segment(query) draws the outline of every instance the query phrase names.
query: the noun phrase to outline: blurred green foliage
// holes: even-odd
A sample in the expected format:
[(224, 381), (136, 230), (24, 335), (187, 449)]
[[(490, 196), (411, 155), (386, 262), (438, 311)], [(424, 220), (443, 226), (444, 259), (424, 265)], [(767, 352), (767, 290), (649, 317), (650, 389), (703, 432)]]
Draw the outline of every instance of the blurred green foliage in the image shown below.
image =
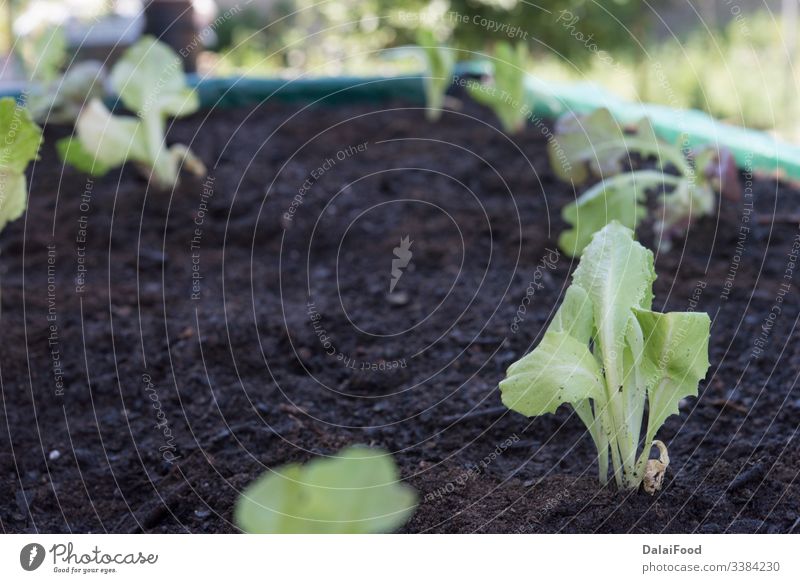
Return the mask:
[[(800, 47), (794, 46), (790, 55), (783, 43), (786, 31), (780, 15), (740, 3), (735, 6), (713, 0), (695, 0), (697, 11), (689, 10), (678, 0), (500, 0), (292, 0), (232, 4), (237, 8), (226, 15), (223, 3), (214, 30), (218, 41), (203, 66), (210, 74), (285, 75), (400, 74), (424, 69), (419, 53), (402, 48), (415, 44), (419, 28), (432, 29), (437, 40), (455, 49), (460, 61), (494, 54), (495, 45), (501, 41), (527, 43), (531, 55), (528, 70), (544, 80), (597, 83), (624, 98), (703, 110), (733, 123), (761, 129), (774, 129), (793, 139), (799, 117), (795, 98), (800, 71), (789, 64), (800, 57)], [(0, 37), (7, 32), (7, 10), (0, 11)]]
[(657, 44), (651, 49), (651, 58), (640, 62), (640, 96), (643, 101), (662, 103), (677, 107), (699, 109), (732, 123), (760, 129), (777, 128), (787, 137), (791, 137), (798, 120), (796, 90), (799, 73), (795, 65), (800, 59), (800, 51), (795, 50), (790, 62), (787, 58), (787, 49), (781, 41), (783, 34), (781, 19), (764, 12), (756, 12), (745, 19), (731, 21), (727, 26), (711, 35), (704, 30), (695, 30), (679, 42), (674, 40)]
[[(531, 55), (529, 70), (544, 80), (596, 83), (627, 99), (703, 110), (733, 123), (761, 129), (774, 129), (793, 139), (799, 117), (793, 97), (800, 74), (789, 67), (780, 15), (751, 9), (735, 16), (731, 9), (717, 5), (720, 27), (716, 17), (702, 25), (694, 11), (678, 11), (678, 22), (665, 23), (657, 13), (672, 11), (674, 21), (676, 2), (668, 0), (609, 0), (601, 2), (590, 0), (339, 0), (317, 4), (313, 0), (279, 0), (266, 9), (247, 8), (223, 22), (217, 31), (219, 42), (213, 73), (219, 75), (237, 72), (254, 75), (280, 75), (393, 74), (422, 70), (424, 66), (417, 51), (404, 51), (401, 47), (415, 44), (418, 28), (432, 29), (438, 40), (456, 49), (460, 61), (491, 55), (498, 41), (526, 42)], [(790, 57), (797, 62), (800, 52), (796, 48)]]
[[(452, 33), (456, 45), (471, 50), (485, 49), (488, 44), (498, 40), (523, 40), (528, 42), (533, 52), (556, 53), (571, 61), (583, 62), (590, 56), (584, 41), (579, 41), (569, 33), (573, 29), (578, 30), (598, 46), (608, 51), (628, 52), (634, 49), (632, 38), (623, 32), (620, 22), (628, 27), (631, 35), (642, 35), (650, 9), (638, 0), (613, 0), (602, 2), (591, 0), (538, 0), (532, 3), (515, 0), (450, 0), (450, 6), (441, 19), (448, 25), (456, 25)], [(662, 2), (656, 0), (650, 4), (657, 6)]]
[(416, 43), (417, 30), (421, 27), (433, 29), (441, 39), (450, 38), (452, 46), (462, 50), (462, 59), (474, 57), (474, 52), (488, 50), (499, 40), (527, 42), (534, 53), (553, 52), (583, 63), (592, 56), (584, 44), (569, 34), (568, 22), (574, 29), (579, 22), (580, 31), (605, 50), (626, 51), (635, 46), (628, 35), (620, 34), (620, 22), (627, 23), (632, 34), (642, 33), (645, 21), (645, 6), (636, 0), (616, 0), (600, 3), (589, 0), (540, 0), (534, 4), (517, 0), (343, 0), (319, 4), (312, 0), (280, 0), (268, 9), (249, 7), (222, 23), (217, 31), (220, 52), (228, 66), (240, 69), (260, 69), (279, 66), (306, 69), (323, 68), (329, 72), (347, 66), (350, 71), (375, 60), (377, 51)]

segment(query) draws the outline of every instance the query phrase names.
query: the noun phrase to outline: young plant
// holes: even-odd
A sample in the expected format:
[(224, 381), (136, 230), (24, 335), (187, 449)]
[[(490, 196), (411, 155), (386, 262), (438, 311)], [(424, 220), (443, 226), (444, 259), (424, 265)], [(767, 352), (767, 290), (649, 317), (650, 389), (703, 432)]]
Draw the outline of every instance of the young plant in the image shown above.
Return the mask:
[(189, 115), (199, 109), (199, 100), (195, 92), (188, 87), (180, 59), (168, 46), (151, 37), (143, 37), (124, 54), (111, 70), (110, 85), (127, 109), (135, 112), (137, 117), (113, 115), (99, 99), (93, 99), (81, 112), (76, 123), (76, 136), (59, 141), (58, 149), (63, 159), (80, 170), (96, 175), (101, 175), (127, 161), (135, 162), (157, 187), (165, 189), (176, 186), (182, 165), (198, 177), (207, 173), (201, 161), (184, 145), (176, 144), (168, 148), (165, 141), (166, 122), (168, 118)]
[(102, 99), (105, 94), (106, 75), (101, 63), (94, 61), (84, 61), (71, 66), (61, 78), (44, 84), (33, 84), (28, 94), (27, 106), (31, 112), (33, 119), (42, 123), (74, 124), (85, 105), (94, 99)]
[(514, 48), (507, 42), (498, 42), (495, 48), (493, 84), (489, 85), (474, 83), (467, 86), (469, 92), (474, 100), (492, 109), (500, 121), (505, 132), (510, 134), (519, 132), (524, 128), (529, 109), (525, 99), (525, 69), (528, 58), (527, 46), (520, 41)]
[(247, 488), (237, 501), (233, 519), (241, 529), (249, 533), (308, 534), (328, 534), (341, 533), (362, 534), (394, 531), (404, 524), (416, 508), (416, 495), (413, 489), (399, 482), (399, 472), (391, 456), (384, 451), (356, 445), (345, 449), (332, 458), (315, 459), (304, 465), (293, 463), (265, 473)]
[(417, 43), (421, 50), (425, 61), (425, 73), (423, 78), (426, 101), (426, 116), (429, 121), (437, 121), (441, 116), (445, 95), (453, 80), (453, 71), (455, 63), (454, 53), (449, 47), (441, 46), (431, 29), (419, 28), (417, 36)]
[(83, 106), (93, 98), (101, 98), (104, 94), (105, 73), (102, 64), (96, 61), (86, 61), (73, 64), (62, 76), (61, 71), (67, 59), (67, 38), (63, 27), (43, 27), (21, 39), (19, 52), (30, 80), (26, 103), (33, 119), (38, 122), (74, 124)]
[[(599, 476), (601, 483), (607, 482), (610, 453), (615, 483), (621, 488), (635, 489), (644, 481), (645, 490), (651, 493), (659, 488), (669, 461), (665, 445), (655, 440), (656, 433), (670, 415), (677, 414), (680, 399), (697, 395), (698, 384), (708, 369), (709, 316), (705, 313), (683, 312), (661, 313), (652, 311), (652, 285), (656, 277), (652, 252), (633, 240), (633, 231), (616, 222), (611, 222), (596, 233), (584, 251), (562, 304), (537, 348), (509, 367), (506, 379), (500, 383), (503, 404), (529, 417), (555, 412), (562, 403), (569, 403), (586, 426), (598, 452)], [(648, 411), (643, 447), (639, 450), (646, 402)], [(661, 451), (661, 460), (648, 460), (653, 445)]]
[[(634, 230), (647, 213), (646, 193), (649, 188), (663, 188), (666, 192), (659, 198), (662, 211), (653, 221), (660, 250), (670, 249), (672, 238), (685, 230), (693, 219), (712, 213), (716, 207), (715, 189), (733, 201), (739, 198), (737, 171), (732, 157), (727, 151), (708, 148), (693, 151), (688, 160), (682, 149), (659, 140), (649, 120), (643, 118), (630, 133), (622, 128), (607, 109), (599, 109), (585, 116), (567, 114), (557, 121), (554, 137), (548, 145), (551, 164), (560, 179), (581, 185), (593, 178), (601, 180), (562, 210), (563, 219), (573, 227), (561, 234), (559, 246), (567, 253), (577, 257), (595, 232), (614, 219)], [(632, 153), (657, 160), (657, 168), (625, 171), (625, 163)], [(665, 172), (668, 166), (672, 167), (676, 174)]]
[(42, 25), (33, 30), (28, 34), (19, 39), (17, 46), (17, 52), (22, 62), (24, 68), (30, 80), (35, 82), (48, 83), (56, 80), (61, 74), (61, 70), (67, 59), (67, 39), (66, 32), (63, 27)]
[(12, 98), (8, 97), (0, 99), (0, 231), (9, 222), (19, 218), (27, 207), (27, 184), (24, 172), (30, 161), (36, 159), (42, 138), (41, 130), (30, 117), (29, 112)]

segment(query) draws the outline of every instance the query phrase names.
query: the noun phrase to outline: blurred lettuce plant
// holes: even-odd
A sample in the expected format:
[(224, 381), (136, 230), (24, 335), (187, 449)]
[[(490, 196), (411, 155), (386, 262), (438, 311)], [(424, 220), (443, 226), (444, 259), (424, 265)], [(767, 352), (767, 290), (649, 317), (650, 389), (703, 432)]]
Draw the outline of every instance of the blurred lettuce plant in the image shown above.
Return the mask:
[(392, 532), (401, 527), (413, 513), (416, 506), (416, 494), (412, 488), (400, 483), (398, 470), (391, 456), (382, 450), (358, 446), (344, 449), (334, 457), (315, 459), (304, 465), (293, 463), (267, 472), (250, 485), (238, 499), (234, 512), (234, 520), (241, 529), (250, 533), (307, 534), (358, 534)]
[(530, 113), (530, 107), (525, 98), (525, 69), (528, 59), (527, 46), (520, 41), (514, 46), (506, 42), (497, 42), (492, 60), (494, 71), (491, 83), (487, 84), (472, 83), (467, 86), (469, 93), (474, 100), (490, 108), (499, 119), (505, 132), (511, 134), (521, 131), (524, 127)]
[(18, 51), (29, 78), (29, 85), (26, 94), (26, 104), (34, 120), (40, 123), (45, 122), (71, 124), (75, 122), (83, 106), (94, 98), (102, 98), (105, 92), (105, 74), (102, 64), (96, 61), (85, 61), (74, 63), (62, 74), (62, 70), (68, 59), (68, 46), (66, 34), (62, 26), (42, 26), (20, 39), (18, 45)]
[(455, 56), (452, 49), (440, 43), (431, 29), (422, 28), (418, 31), (417, 44), (422, 52), (425, 64), (425, 69), (423, 81), (426, 99), (426, 116), (431, 121), (436, 121), (441, 117), (442, 109), (446, 92), (453, 82), (453, 71), (455, 63)]
[[(564, 252), (578, 257), (593, 235), (614, 220), (633, 230), (647, 214), (647, 189), (660, 188), (664, 190), (659, 201), (661, 212), (654, 217), (654, 227), (659, 247), (663, 251), (669, 250), (673, 238), (683, 233), (692, 221), (714, 212), (717, 204), (715, 191), (721, 192), (729, 201), (737, 201), (740, 197), (737, 168), (731, 154), (723, 149), (701, 148), (685, 153), (680, 147), (659, 140), (648, 118), (641, 119), (629, 132), (622, 127), (607, 109), (600, 108), (587, 115), (566, 114), (557, 121), (554, 134), (548, 145), (550, 160), (555, 173), (563, 180), (578, 186), (597, 179), (595, 184), (562, 210), (562, 217), (572, 227), (561, 234), (558, 244)], [(631, 169), (632, 154), (656, 160), (656, 169)], [(675, 173), (666, 171), (669, 166)]]
[(127, 161), (135, 162), (156, 186), (163, 189), (177, 185), (181, 166), (198, 176), (206, 175), (205, 165), (184, 145), (176, 144), (168, 148), (165, 140), (166, 122), (169, 117), (182, 117), (195, 112), (199, 107), (199, 97), (188, 87), (180, 59), (176, 53), (166, 45), (151, 37), (144, 37), (127, 50), (111, 71), (110, 85), (128, 110), (136, 112), (136, 117), (115, 115), (108, 110), (101, 100), (95, 98), (83, 109), (76, 123), (76, 136), (59, 141), (58, 149), (62, 159), (83, 171), (96, 175), (102, 175)]

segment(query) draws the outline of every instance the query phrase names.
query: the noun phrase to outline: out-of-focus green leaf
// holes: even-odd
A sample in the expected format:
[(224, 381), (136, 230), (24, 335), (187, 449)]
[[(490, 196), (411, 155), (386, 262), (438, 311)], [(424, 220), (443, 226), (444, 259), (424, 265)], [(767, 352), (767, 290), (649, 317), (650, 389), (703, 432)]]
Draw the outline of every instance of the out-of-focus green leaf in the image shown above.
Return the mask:
[(31, 118), (26, 108), (19, 104), (12, 98), (0, 98), (0, 168), (22, 174), (30, 161), (36, 159), (42, 137), (41, 130)]
[(267, 472), (248, 487), (237, 502), (234, 515), (237, 525), (246, 532), (291, 534), (300, 533), (367, 533), (390, 532), (402, 526), (415, 510), (416, 494), (411, 488), (401, 483), (396, 465), (389, 454), (381, 450), (358, 446), (345, 449), (332, 458), (315, 459), (305, 465), (291, 464)]
[[(578, 254), (587, 243), (593, 232), (614, 219), (634, 230), (646, 212), (645, 189), (657, 185), (673, 187), (662, 194), (660, 212), (653, 217), (659, 250), (668, 251), (672, 238), (683, 233), (692, 220), (713, 212), (715, 203), (714, 189), (720, 190), (729, 201), (737, 201), (740, 197), (737, 172), (731, 156), (723, 150), (718, 152), (702, 149), (695, 153), (693, 165), (680, 148), (659, 140), (650, 121), (645, 117), (627, 132), (606, 109), (600, 108), (586, 115), (566, 114), (557, 121), (554, 134), (547, 145), (553, 171), (562, 179), (579, 185), (594, 177), (600, 181), (563, 212), (563, 216), (573, 228), (560, 236), (561, 246), (567, 253)], [(625, 163), (633, 153), (656, 161), (658, 167), (653, 170), (625, 169)], [(669, 166), (677, 170), (677, 175), (666, 171)]]
[(105, 74), (101, 63), (94, 61), (84, 61), (72, 65), (60, 79), (42, 85), (32, 86), (28, 94), (27, 105), (33, 118), (39, 122), (72, 124), (77, 120), (82, 108), (91, 102), (95, 98), (101, 99), (104, 94), (104, 82)]
[(195, 112), (199, 107), (199, 99), (194, 91), (188, 87), (182, 63), (179, 56), (170, 47), (150, 36), (145, 36), (127, 50), (123, 56), (113, 67), (110, 77), (111, 87), (120, 97), (125, 107), (143, 117), (146, 112), (152, 111), (164, 117), (181, 117)]
[(566, 253), (573, 256), (579, 256), (594, 234), (612, 221), (616, 221), (628, 228), (635, 230), (641, 220), (646, 214), (646, 189), (663, 185), (666, 175), (655, 171), (641, 171), (616, 176), (597, 184), (583, 194), (575, 202), (563, 207), (562, 217), (572, 228), (562, 232), (559, 238), (559, 247)]
[(603, 179), (607, 179), (623, 171), (623, 164), (632, 152), (658, 156), (664, 149), (673, 147), (660, 143), (649, 120), (643, 118), (630, 133), (626, 133), (625, 129), (618, 123), (608, 109), (599, 108), (588, 114), (582, 115), (567, 113), (557, 120), (554, 134), (548, 144), (548, 151), (553, 169), (562, 180), (582, 184), (592, 176)]
[(144, 163), (148, 162), (150, 157), (144, 134), (143, 124), (134, 118), (113, 115), (100, 100), (94, 99), (82, 112), (76, 124), (76, 132), (84, 151), (94, 158), (99, 165), (104, 168), (112, 168), (120, 165), (128, 159)]
[(0, 98), (0, 231), (9, 222), (19, 218), (23, 213), (27, 204), (27, 185), (24, 172), (30, 161), (36, 159), (42, 137), (41, 130), (30, 117), (29, 112), (12, 98)]
[(77, 168), (97, 174), (129, 161), (135, 162), (157, 188), (166, 189), (176, 186), (181, 166), (196, 174), (205, 174), (205, 165), (184, 145), (167, 146), (165, 136), (167, 118), (187, 115), (197, 110), (199, 103), (197, 95), (188, 87), (180, 59), (169, 47), (151, 37), (144, 37), (127, 50), (111, 71), (110, 82), (126, 107), (136, 112), (138, 117), (112, 115), (99, 99), (93, 99), (82, 111), (76, 123), (76, 136), (82, 147), (78, 148), (71, 142), (63, 142), (60, 151), (64, 160), (75, 164)]
[(523, 129), (530, 113), (530, 107), (525, 98), (525, 69), (528, 59), (527, 46), (521, 42), (513, 46), (506, 42), (498, 42), (496, 46), (493, 61), (494, 70), (493, 83), (489, 84), (471, 83), (467, 88), (472, 98), (476, 101), (492, 109), (500, 121), (505, 132), (510, 134), (519, 132)]
[(440, 116), (445, 94), (452, 83), (455, 58), (453, 51), (440, 43), (430, 29), (420, 28), (417, 37), (417, 44), (422, 50), (426, 65), (425, 75), (423, 79), (427, 105), (426, 114), (429, 120), (434, 121), (438, 120)]
[(69, 164), (78, 170), (96, 176), (101, 176), (107, 173), (112, 167), (104, 165), (91, 153), (84, 148), (80, 140), (73, 137), (60, 139), (56, 144), (56, 148), (60, 158), (64, 162)]
[(42, 26), (19, 40), (20, 54), (31, 81), (35, 81), (44, 84), (52, 82), (60, 76), (60, 71), (67, 58), (67, 39), (65, 29), (60, 26)]

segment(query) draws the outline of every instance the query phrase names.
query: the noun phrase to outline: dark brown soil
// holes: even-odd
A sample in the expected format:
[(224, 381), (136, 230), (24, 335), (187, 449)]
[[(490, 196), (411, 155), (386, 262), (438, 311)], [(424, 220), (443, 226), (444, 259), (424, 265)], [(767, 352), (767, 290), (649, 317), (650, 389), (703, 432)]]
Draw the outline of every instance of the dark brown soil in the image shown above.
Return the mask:
[[(744, 224), (737, 212), (695, 223), (687, 239), (657, 260), (657, 308), (706, 311), (713, 317), (711, 368), (697, 400), (691, 398), (660, 432), (673, 458), (663, 492), (655, 496), (598, 488), (592, 445), (579, 421), (565, 406), (558, 414), (530, 420), (501, 408), (497, 385), (507, 366), (534, 346), (560, 299), (575, 263), (565, 257), (543, 264), (562, 227), (559, 210), (576, 195), (549, 171), (543, 132), (534, 126), (512, 141), (491, 126), (491, 115), (470, 106), (429, 125), (419, 109), (355, 107), (297, 109), (272, 103), (253, 110), (217, 111), (175, 123), (169, 139), (188, 143), (209, 164), (211, 183), (186, 177), (174, 193), (151, 191), (131, 166), (94, 181), (58, 163), (52, 144), (64, 131), (48, 130), (41, 160), (33, 170), (29, 212), (2, 234), (0, 525), (5, 532), (229, 532), (236, 494), (266, 468), (363, 443), (390, 449), (422, 500), (407, 532), (787, 532), (800, 530), (798, 344), (795, 333), (800, 305), (790, 251), (798, 232), (798, 191), (770, 179), (756, 179), (752, 191), (755, 211)], [(408, 235), (413, 258), (389, 296), (393, 250)], [(285, 216), (304, 181), (328, 159), (335, 161), (309, 187), (289, 221)], [(539, 283), (516, 332), (511, 326), (531, 281)], [(737, 250), (741, 225), (751, 228)], [(77, 238), (86, 229), (85, 257)], [(193, 262), (202, 278), (193, 289)], [(752, 354), (763, 334), (763, 355)]]

